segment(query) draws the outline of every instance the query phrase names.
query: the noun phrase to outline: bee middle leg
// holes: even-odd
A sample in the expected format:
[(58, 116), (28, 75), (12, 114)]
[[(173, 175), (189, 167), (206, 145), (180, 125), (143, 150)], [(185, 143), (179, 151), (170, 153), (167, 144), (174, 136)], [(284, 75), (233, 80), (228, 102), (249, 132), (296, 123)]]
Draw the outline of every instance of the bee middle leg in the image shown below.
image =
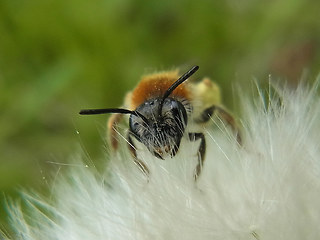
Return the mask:
[(239, 144), (242, 145), (242, 140), (241, 136), (240, 131), (233, 116), (227, 111), (223, 108), (219, 106), (214, 105), (204, 110), (198, 119), (196, 119), (196, 122), (199, 123), (205, 123), (209, 121), (212, 117), (213, 114), (217, 114), (217, 116), (221, 118), (226, 124), (230, 126), (232, 130), (235, 134), (236, 139)]
[(131, 138), (132, 132), (131, 134), (129, 133), (127, 137), (127, 138), (128, 147), (133, 158), (134, 163), (135, 163), (142, 172), (148, 177), (149, 175), (149, 170), (145, 163), (137, 158), (136, 148), (133, 142), (132, 137)]
[(194, 179), (197, 180), (202, 170), (204, 159), (205, 161), (206, 144), (205, 137), (203, 133), (189, 133), (189, 137), (190, 141), (198, 141), (196, 140), (200, 139), (200, 145), (197, 153), (198, 157), (198, 162), (196, 168), (195, 167)]

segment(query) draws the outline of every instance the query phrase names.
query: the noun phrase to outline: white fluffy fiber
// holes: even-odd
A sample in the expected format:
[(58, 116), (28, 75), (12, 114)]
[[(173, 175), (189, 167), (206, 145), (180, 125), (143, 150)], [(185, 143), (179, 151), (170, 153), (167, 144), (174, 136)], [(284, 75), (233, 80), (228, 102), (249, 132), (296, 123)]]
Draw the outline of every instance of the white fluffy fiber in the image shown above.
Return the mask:
[(12, 226), (16, 229), (13, 239), (40, 240), (52, 239), (56, 240), (143, 239), (257, 239), (262, 240), (273, 239), (320, 239), (320, 101), (316, 87), (309, 89), (301, 87), (297, 91), (281, 90), (279, 94), (280, 98), (274, 97), (268, 102), (269, 96), (259, 98), (253, 103), (247, 100), (243, 101), (242, 127), (243, 147), (239, 147), (228, 130), (208, 127), (204, 130), (207, 135), (207, 155), (202, 174), (197, 182), (193, 182), (193, 172), (196, 161), (195, 154), (199, 143), (182, 142), (177, 158), (162, 161), (154, 158), (149, 154), (144, 152), (139, 156), (146, 161), (151, 173), (148, 181), (132, 162), (123, 142), (121, 154), (112, 158), (105, 174), (97, 174), (91, 168), (81, 167), (71, 167), (69, 172), (55, 182), (54, 201), (48, 201), (43, 198), (25, 194), (24, 199), (28, 206), (27, 212), (22, 212), (18, 206), (11, 206)]

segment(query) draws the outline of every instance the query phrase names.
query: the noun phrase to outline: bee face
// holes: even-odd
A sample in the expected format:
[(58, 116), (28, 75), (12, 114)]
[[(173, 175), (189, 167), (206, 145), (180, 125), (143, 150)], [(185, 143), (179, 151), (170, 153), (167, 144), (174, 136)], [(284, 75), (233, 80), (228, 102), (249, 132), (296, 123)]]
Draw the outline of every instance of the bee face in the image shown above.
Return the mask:
[(135, 111), (144, 116), (144, 118), (133, 114), (130, 115), (129, 124), (130, 130), (137, 140), (144, 144), (153, 155), (161, 159), (165, 159), (168, 156), (174, 157), (179, 148), (181, 139), (184, 133), (187, 122), (187, 113), (185, 108), (181, 102), (172, 98), (167, 98), (163, 100), (162, 98), (156, 98), (147, 101), (140, 105)]

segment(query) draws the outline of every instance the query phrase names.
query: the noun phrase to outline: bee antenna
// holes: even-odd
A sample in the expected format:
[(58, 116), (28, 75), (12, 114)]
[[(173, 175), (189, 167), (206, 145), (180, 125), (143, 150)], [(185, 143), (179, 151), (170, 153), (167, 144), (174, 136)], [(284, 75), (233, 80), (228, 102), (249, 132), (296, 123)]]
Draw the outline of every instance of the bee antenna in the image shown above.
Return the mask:
[(80, 111), (79, 114), (82, 115), (89, 115), (104, 114), (113, 113), (128, 114), (132, 114), (143, 119), (146, 122), (148, 122), (148, 119), (143, 115), (137, 111), (132, 111), (127, 109), (117, 108), (108, 108), (106, 109), (85, 109)]
[(190, 70), (185, 73), (176, 81), (168, 88), (164, 94), (159, 106), (159, 116), (161, 115), (163, 104), (165, 99), (181, 84), (185, 81), (196, 72), (199, 68), (199, 66), (193, 66)]

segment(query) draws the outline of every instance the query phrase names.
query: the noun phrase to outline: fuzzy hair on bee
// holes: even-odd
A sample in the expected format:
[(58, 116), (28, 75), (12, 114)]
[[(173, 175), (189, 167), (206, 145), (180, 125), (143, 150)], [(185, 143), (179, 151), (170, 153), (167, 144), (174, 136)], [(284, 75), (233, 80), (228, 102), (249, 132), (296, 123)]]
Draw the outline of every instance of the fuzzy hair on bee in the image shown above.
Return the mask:
[(218, 86), (207, 78), (198, 83), (191, 83), (187, 81), (200, 67), (195, 66), (179, 77), (178, 71), (162, 72), (145, 76), (132, 91), (127, 94), (122, 108), (94, 109), (81, 110), (80, 114), (85, 115), (96, 114), (113, 113), (108, 122), (109, 141), (113, 150), (118, 150), (119, 140), (119, 131), (118, 127), (119, 123), (123, 121), (124, 114), (130, 114), (128, 122), (129, 128), (126, 138), (133, 160), (144, 174), (149, 176), (149, 170), (145, 162), (138, 158), (136, 143), (141, 143), (156, 157), (163, 160), (175, 157), (179, 149), (183, 137), (185, 137), (190, 141), (200, 141), (199, 148), (195, 154), (198, 156), (198, 162), (194, 172), (194, 178), (197, 179), (201, 172), (205, 158), (206, 147), (205, 136), (203, 132), (188, 129), (195, 129), (194, 126), (207, 124), (215, 113), (234, 130), (237, 139), (239, 143), (241, 142), (240, 135), (234, 119), (231, 114), (227, 112), (221, 103), (220, 90)]

